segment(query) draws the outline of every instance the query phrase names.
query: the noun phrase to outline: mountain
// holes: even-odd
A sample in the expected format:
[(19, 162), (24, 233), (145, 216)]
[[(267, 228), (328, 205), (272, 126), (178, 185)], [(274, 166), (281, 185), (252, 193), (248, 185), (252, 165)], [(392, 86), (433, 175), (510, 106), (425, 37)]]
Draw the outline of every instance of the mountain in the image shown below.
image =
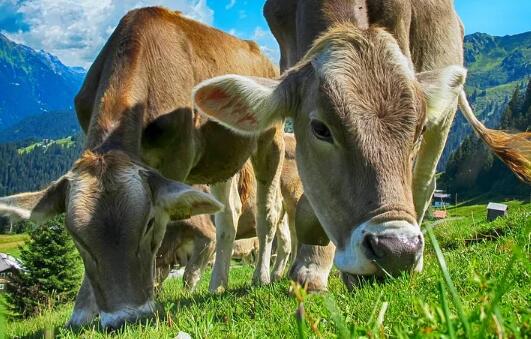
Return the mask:
[[(492, 128), (498, 125), (503, 112), (516, 88), (524, 90), (528, 79), (531, 75), (531, 31), (521, 34), (499, 37), (481, 33), (475, 33), (465, 37), (465, 64), (468, 70), (466, 89), (470, 102), (476, 114), (487, 126)], [(443, 171), (450, 156), (472, 131), (462, 115), (458, 113), (454, 122), (442, 157), (438, 167), (439, 171)], [(520, 130), (526, 128), (518, 126)]]
[[(0, 34), (0, 131), (4, 130), (31, 116), (43, 115), (49, 112), (73, 112), (73, 99), (81, 85), (86, 72), (82, 69), (69, 67), (62, 64), (58, 58), (44, 51), (37, 51), (26, 46), (11, 41), (4, 35)], [(50, 120), (49, 123), (60, 123), (62, 122)]]
[(81, 152), (84, 141), (82, 135), (77, 135), (73, 137), (69, 137), (57, 140), (45, 140), (35, 143), (8, 143), (0, 144), (0, 157), (1, 161), (0, 172), (0, 196), (21, 192), (41, 189), (52, 181), (57, 179), (68, 171)]
[(26, 141), (30, 140), (37, 141), (44, 139), (56, 139), (68, 136), (77, 135), (80, 131), (80, 127), (75, 113), (71, 111), (62, 111), (58, 112), (50, 112), (28, 117), (5, 129), (0, 131), (0, 144), (4, 143)]

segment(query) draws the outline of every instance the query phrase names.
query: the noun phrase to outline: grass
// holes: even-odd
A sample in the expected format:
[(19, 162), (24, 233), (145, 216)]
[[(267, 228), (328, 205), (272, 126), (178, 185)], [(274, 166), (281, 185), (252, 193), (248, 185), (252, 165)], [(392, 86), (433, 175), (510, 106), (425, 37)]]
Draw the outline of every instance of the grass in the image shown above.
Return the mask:
[(20, 253), (19, 247), (24, 244), (30, 237), (26, 234), (17, 234), (13, 235), (0, 235), (0, 252), (12, 255), (18, 257)]
[(53, 145), (58, 145), (63, 147), (64, 148), (68, 148), (74, 146), (74, 142), (71, 137), (61, 138), (63, 139), (53, 140), (49, 140), (45, 142), (44, 141), (40, 142), (37, 142), (25, 147), (21, 148), (20, 147), (17, 151), (19, 155), (27, 154), (32, 152), (37, 148), (44, 148), (45, 150), (49, 147)]
[(467, 336), (480, 338), (501, 336), (519, 338), (528, 337), (531, 333), (531, 292), (530, 265), (531, 204), (511, 201), (509, 217), (489, 223), (485, 221), (485, 205), (460, 206), (449, 209), (449, 215), (462, 218), (426, 227), (425, 269), (422, 273), (381, 282), (368, 281), (361, 284), (356, 290), (349, 292), (343, 285), (336, 269), (331, 274), (328, 293), (306, 295), (305, 291), (285, 280), (265, 287), (251, 287), (252, 266), (238, 266), (231, 269), (231, 285), (229, 291), (220, 295), (212, 295), (207, 292), (209, 272), (201, 279), (197, 292), (184, 291), (179, 280), (166, 281), (158, 297), (162, 310), (158, 316), (148, 324), (129, 325), (117, 332), (107, 333), (99, 330), (96, 323), (77, 332), (62, 328), (72, 308), (72, 303), (52, 310), (44, 310), (40, 316), (25, 320), (7, 322), (5, 331), (8, 337), (40, 337), (46, 333), (63, 337), (104, 338), (110, 337), (129, 338), (173, 338), (181, 331), (187, 332), (194, 338), (221, 338), (348, 337), (387, 337), (400, 338), (411, 337), (454, 338)]

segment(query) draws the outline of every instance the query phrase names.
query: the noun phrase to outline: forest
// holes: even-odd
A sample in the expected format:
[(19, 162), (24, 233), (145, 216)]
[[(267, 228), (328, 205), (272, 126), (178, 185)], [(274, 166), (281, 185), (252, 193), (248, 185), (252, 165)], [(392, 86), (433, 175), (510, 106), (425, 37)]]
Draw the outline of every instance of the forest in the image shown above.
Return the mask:
[[(484, 142), (473, 134), (465, 138), (460, 146), (449, 158), (445, 171), (442, 175), (439, 184), (450, 192), (459, 194), (464, 197), (487, 193), (496, 195), (528, 197), (531, 192), (531, 188), (527, 185), (523, 185), (497, 157), (490, 152)], [(523, 91), (517, 86), (511, 98), (503, 112), (497, 129), (509, 131), (531, 131), (531, 79)]]

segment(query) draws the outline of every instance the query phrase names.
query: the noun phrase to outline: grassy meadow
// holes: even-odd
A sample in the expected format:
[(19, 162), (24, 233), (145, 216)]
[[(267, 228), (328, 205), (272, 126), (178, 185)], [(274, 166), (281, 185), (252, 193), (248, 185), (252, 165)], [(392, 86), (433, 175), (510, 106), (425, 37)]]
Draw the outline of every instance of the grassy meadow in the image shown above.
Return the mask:
[[(8, 320), (3, 330), (6, 337), (34, 337), (131, 338), (175, 338), (181, 330), (196, 338), (222, 338), (363, 337), (372, 338), (389, 337), (393, 338), (420, 337), (436, 338), (473, 337), (526, 338), (531, 336), (531, 267), (530, 262), (531, 204), (514, 201), (509, 201), (509, 216), (490, 223), (486, 221), (485, 201), (473, 201), (464, 206), (448, 208), (449, 219), (445, 221), (425, 221), (426, 245), (423, 273), (391, 279), (384, 282), (364, 281), (353, 291), (347, 291), (342, 283), (337, 270), (333, 270), (329, 283), (329, 292), (308, 295), (285, 279), (269, 286), (250, 287), (253, 267), (237, 265), (231, 268), (229, 291), (219, 295), (209, 294), (207, 290), (210, 272), (204, 275), (198, 288), (195, 292), (184, 291), (180, 280), (169, 280), (164, 283), (157, 298), (162, 307), (159, 315), (147, 324), (128, 325), (119, 331), (107, 332), (100, 330), (96, 323), (75, 332), (64, 327), (74, 304), (43, 310), (41, 315), (25, 320)], [(0, 252), (4, 242), (0, 237)]]

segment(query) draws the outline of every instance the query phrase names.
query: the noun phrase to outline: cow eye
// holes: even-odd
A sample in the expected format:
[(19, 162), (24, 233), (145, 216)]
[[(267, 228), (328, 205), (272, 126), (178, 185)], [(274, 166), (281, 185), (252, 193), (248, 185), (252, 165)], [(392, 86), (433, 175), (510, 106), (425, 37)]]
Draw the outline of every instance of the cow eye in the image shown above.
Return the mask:
[(322, 122), (318, 120), (312, 120), (311, 123), (311, 129), (314, 136), (320, 140), (325, 141), (333, 144), (333, 140), (332, 135), (328, 127)]

